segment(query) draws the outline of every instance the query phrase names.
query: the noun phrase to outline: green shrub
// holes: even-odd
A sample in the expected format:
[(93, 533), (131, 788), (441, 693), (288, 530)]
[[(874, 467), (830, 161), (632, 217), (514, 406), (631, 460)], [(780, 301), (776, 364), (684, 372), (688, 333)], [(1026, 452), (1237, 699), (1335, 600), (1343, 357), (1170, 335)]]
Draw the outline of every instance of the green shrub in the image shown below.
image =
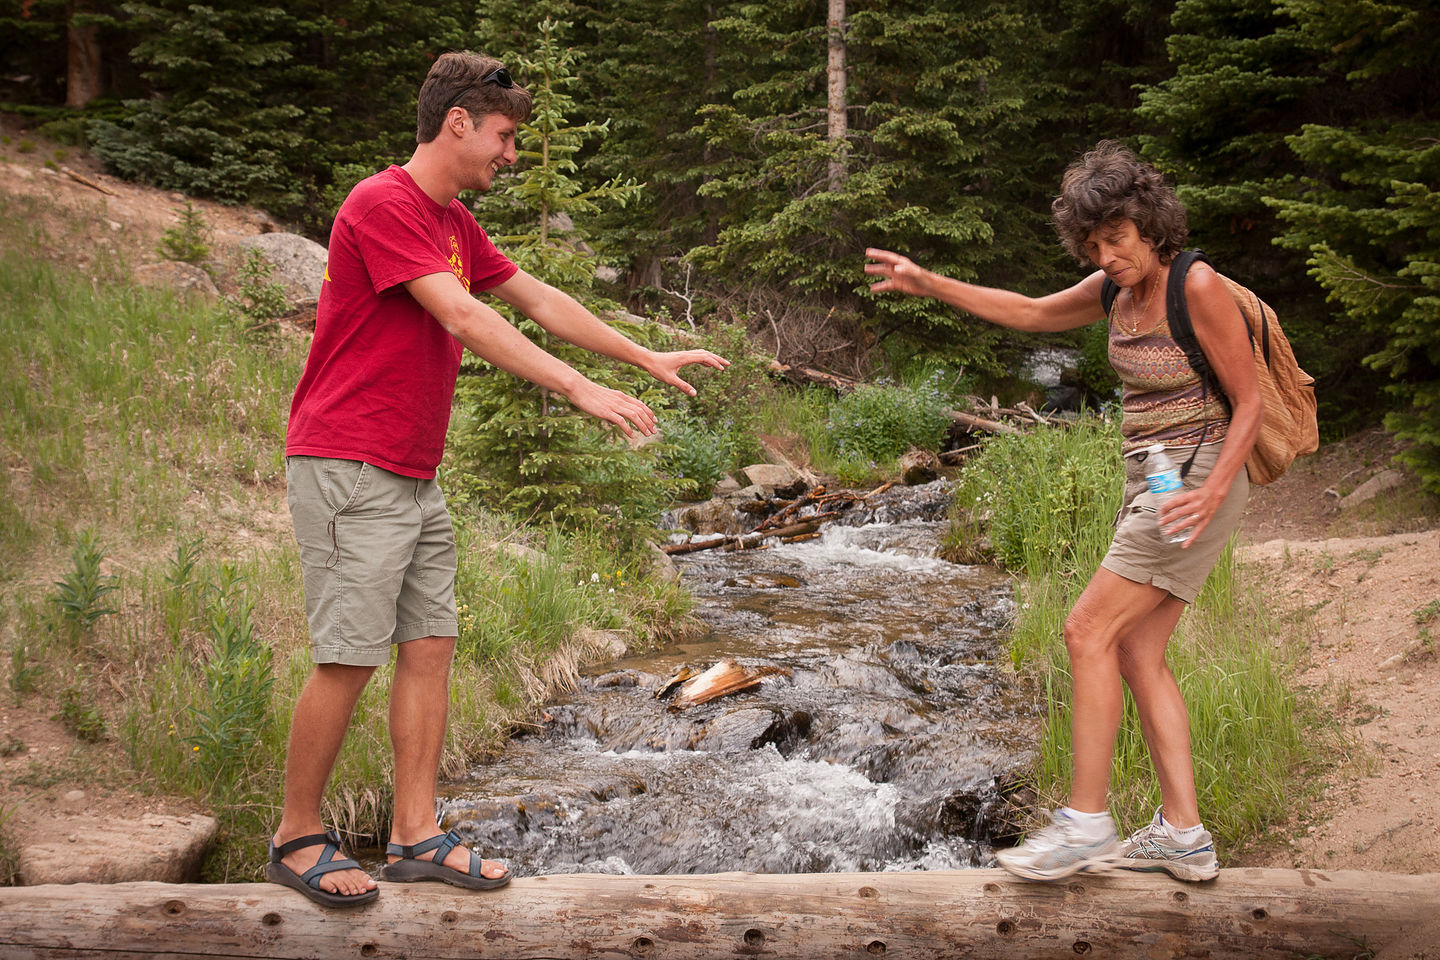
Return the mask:
[(233, 565), (221, 565), (208, 612), (210, 651), (203, 668), (204, 695), (200, 705), (190, 705), (195, 732), (184, 739), (191, 746), (207, 784), (231, 780), (246, 767), (257, 748), (269, 711), (273, 685), (271, 650), (255, 638), (250, 605), (240, 590), (243, 579)]
[(72, 568), (62, 580), (56, 582), (56, 590), (51, 597), (63, 620), (77, 630), (88, 630), (101, 617), (116, 612), (113, 608), (103, 605), (102, 599), (118, 587), (117, 577), (101, 573), (100, 566), (104, 556), (101, 546), (93, 531), (85, 530), (78, 535), (72, 553)]
[(88, 145), (86, 130), (89, 120), (85, 117), (76, 116), (57, 119), (39, 125), (36, 129), (37, 134), (53, 141), (71, 146), (84, 147)]
[(52, 717), (79, 739), (88, 743), (97, 743), (104, 739), (106, 734), (106, 725), (103, 718), (94, 702), (92, 691), (71, 687), (62, 692), (60, 711)]
[(830, 428), (839, 457), (842, 461), (881, 463), (892, 461), (911, 448), (938, 451), (950, 421), (946, 413), (949, 403), (932, 381), (920, 387), (885, 385), (863, 386), (840, 398), (830, 407)]
[(166, 259), (190, 263), (199, 263), (209, 257), (211, 232), (202, 212), (187, 200), (184, 207), (174, 211), (180, 220), (179, 226), (166, 229), (156, 250)]
[(984, 521), (997, 560), (1005, 566), (1038, 577), (1058, 574), (1088, 578), (1108, 549), (1111, 526), (1123, 489), (1123, 465), (1119, 456), (1120, 437), (1118, 424), (1091, 416), (1063, 429), (1037, 429), (1020, 436), (997, 435), (985, 441), (982, 452), (967, 464), (957, 489), (955, 503)]
[(269, 322), (284, 315), (289, 307), (284, 285), (271, 279), (275, 267), (260, 250), (252, 247), (246, 250), (244, 260), (240, 268), (236, 296), (226, 298), (226, 303), (234, 317), (249, 336), (273, 331), (275, 326)]
[(685, 492), (691, 492), (703, 498), (709, 495), (718, 481), (723, 478), (734, 463), (734, 440), (727, 432), (713, 430), (704, 425), (679, 417), (664, 419), (661, 429), (663, 439), (659, 459), (659, 466), (668, 475), (685, 483)]

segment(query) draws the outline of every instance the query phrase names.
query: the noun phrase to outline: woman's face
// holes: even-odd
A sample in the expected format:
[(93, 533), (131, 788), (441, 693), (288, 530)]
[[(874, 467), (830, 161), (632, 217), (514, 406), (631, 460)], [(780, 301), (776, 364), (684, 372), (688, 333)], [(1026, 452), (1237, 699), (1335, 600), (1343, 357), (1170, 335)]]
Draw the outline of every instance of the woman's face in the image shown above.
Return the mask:
[(1121, 287), (1132, 287), (1155, 272), (1158, 262), (1153, 246), (1141, 236), (1137, 227), (1133, 221), (1126, 219), (1104, 224), (1091, 232), (1084, 241), (1084, 248), (1090, 260)]

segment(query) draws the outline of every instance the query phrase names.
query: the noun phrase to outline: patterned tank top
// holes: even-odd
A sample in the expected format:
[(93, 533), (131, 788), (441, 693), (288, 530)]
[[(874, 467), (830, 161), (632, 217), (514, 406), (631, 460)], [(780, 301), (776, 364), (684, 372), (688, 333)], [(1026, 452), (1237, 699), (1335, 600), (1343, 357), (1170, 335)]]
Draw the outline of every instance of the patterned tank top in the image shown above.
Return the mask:
[(1180, 345), (1172, 337), (1167, 318), (1137, 336), (1125, 332), (1118, 320), (1118, 298), (1110, 311), (1108, 357), (1122, 384), (1122, 451), (1125, 456), (1156, 442), (1176, 446), (1193, 445), (1203, 440), (1207, 443), (1223, 440), (1229, 428), (1230, 409), (1224, 393), (1212, 387), (1206, 391)]

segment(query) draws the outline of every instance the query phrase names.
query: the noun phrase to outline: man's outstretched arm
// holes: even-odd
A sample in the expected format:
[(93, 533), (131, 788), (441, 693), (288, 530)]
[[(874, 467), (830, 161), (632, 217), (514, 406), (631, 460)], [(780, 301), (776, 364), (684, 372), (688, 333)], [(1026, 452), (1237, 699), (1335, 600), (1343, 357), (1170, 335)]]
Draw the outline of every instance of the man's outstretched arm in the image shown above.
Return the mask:
[(581, 348), (631, 364), (646, 371), (660, 381), (676, 387), (692, 397), (696, 390), (678, 375), (681, 368), (697, 363), (723, 370), (730, 362), (708, 350), (697, 349), (658, 353), (633, 342), (602, 321), (572, 297), (520, 270), (509, 279), (488, 291), (515, 307), (553, 334)]
[(645, 435), (654, 434), (656, 418), (648, 406), (627, 394), (596, 384), (562, 361), (546, 352), (526, 337), (493, 309), (472, 297), (452, 273), (444, 272), (419, 277), (404, 284), (408, 292), (464, 346), (483, 359), (512, 374), (550, 389), (564, 396), (583, 412), (617, 425), (627, 436), (634, 436), (634, 429)]

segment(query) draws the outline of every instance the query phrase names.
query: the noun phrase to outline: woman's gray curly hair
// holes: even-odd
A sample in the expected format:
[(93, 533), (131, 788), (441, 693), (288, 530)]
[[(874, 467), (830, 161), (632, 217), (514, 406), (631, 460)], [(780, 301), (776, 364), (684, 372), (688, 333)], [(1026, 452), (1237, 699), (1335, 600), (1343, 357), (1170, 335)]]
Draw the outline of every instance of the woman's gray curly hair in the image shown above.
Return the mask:
[(1107, 140), (1099, 143), (1066, 170), (1059, 195), (1052, 204), (1052, 221), (1066, 250), (1083, 263), (1091, 263), (1084, 243), (1095, 229), (1112, 222), (1130, 220), (1135, 224), (1142, 239), (1150, 243), (1163, 263), (1169, 263), (1183, 248), (1188, 235), (1186, 211), (1173, 189), (1155, 167), (1142, 161), (1132, 152), (1117, 141)]

